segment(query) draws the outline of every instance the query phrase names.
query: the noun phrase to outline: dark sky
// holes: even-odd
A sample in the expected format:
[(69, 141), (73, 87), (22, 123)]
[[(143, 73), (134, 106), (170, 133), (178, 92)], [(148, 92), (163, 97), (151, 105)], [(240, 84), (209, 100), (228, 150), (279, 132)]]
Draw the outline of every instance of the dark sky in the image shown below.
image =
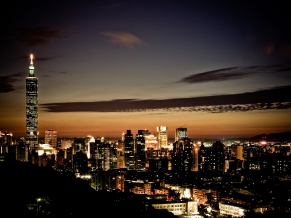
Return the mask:
[(62, 136), (84, 136), (88, 134), (96, 136), (119, 136), (129, 128), (135, 134), (138, 129), (148, 129), (154, 134), (157, 126), (167, 126), (171, 137), (176, 127), (186, 124), (190, 137), (234, 137), (284, 131), (290, 131), (291, 123), (290, 95), (291, 81), (291, 16), (288, 1), (149, 1), (57, 1), (53, 0), (31, 1), (9, 1), (0, 2), (0, 22), (1, 26), (0, 45), (1, 52), (0, 57), (0, 131), (10, 131), (19, 137), (25, 135), (25, 79), (28, 75), (29, 54), (34, 53), (35, 74), (39, 80), (39, 132), (42, 136), (46, 129), (55, 129)]

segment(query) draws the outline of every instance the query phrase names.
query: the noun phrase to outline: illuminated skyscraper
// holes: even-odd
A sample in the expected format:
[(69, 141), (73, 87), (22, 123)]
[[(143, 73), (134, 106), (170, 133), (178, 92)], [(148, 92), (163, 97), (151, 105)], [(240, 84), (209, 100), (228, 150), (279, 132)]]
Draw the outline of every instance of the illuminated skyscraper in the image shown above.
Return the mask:
[(124, 148), (123, 141), (119, 140), (118, 139), (117, 150), (117, 168), (125, 168), (124, 152)]
[(134, 144), (133, 133), (132, 135), (131, 130), (127, 130), (127, 133), (125, 134), (124, 141), (124, 151), (125, 167), (128, 169), (135, 169), (135, 157)]
[(168, 145), (168, 140), (167, 127), (165, 126), (161, 126), (157, 127), (157, 133), (158, 145), (158, 149), (162, 149), (160, 148), (165, 147)]
[(178, 141), (179, 141), (179, 139), (187, 138), (188, 137), (187, 132), (187, 128), (180, 127), (176, 129), (175, 134), (175, 142)]
[(172, 162), (172, 170), (176, 172), (189, 172), (193, 170), (194, 170), (193, 165), (194, 157), (193, 142), (188, 138), (182, 138), (184, 139), (179, 139), (179, 140), (173, 143)]
[(5, 132), (6, 133), (1, 133), (1, 130), (0, 133), (0, 153), (6, 153), (4, 152), (8, 153), (9, 147), (10, 146), (14, 143), (12, 143), (12, 138), (13, 134), (10, 132), (11, 133)]
[(57, 131), (55, 131), (51, 129), (46, 131), (45, 132), (45, 144), (49, 144), (53, 147), (57, 147)]
[(34, 74), (33, 57), (32, 53), (30, 56), (29, 75), (26, 79), (26, 144), (28, 144), (31, 149), (33, 148), (37, 148), (38, 146), (38, 79)]
[(136, 134), (136, 144), (136, 169), (140, 170), (144, 170), (146, 165), (146, 159), (145, 142), (145, 137), (143, 135), (143, 130), (138, 130), (138, 134)]

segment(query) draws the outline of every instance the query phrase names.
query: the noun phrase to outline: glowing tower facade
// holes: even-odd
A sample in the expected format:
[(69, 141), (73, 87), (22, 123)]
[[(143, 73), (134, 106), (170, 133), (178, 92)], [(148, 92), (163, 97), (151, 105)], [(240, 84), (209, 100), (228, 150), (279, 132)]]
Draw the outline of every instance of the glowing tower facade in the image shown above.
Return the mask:
[(45, 144), (49, 144), (53, 147), (57, 147), (57, 131), (55, 131), (51, 129), (46, 131), (45, 132)]
[(178, 141), (179, 141), (179, 139), (187, 138), (188, 137), (187, 132), (187, 128), (184, 128), (180, 127), (176, 129), (175, 134), (175, 142)]
[(31, 53), (30, 57), (29, 74), (29, 75), (26, 79), (26, 144), (29, 145), (30, 149), (36, 149), (38, 146), (38, 79), (34, 74), (33, 56)]
[(167, 127), (165, 126), (158, 126), (157, 129), (158, 146), (158, 149), (162, 149), (160, 148), (165, 147), (168, 145), (168, 140)]

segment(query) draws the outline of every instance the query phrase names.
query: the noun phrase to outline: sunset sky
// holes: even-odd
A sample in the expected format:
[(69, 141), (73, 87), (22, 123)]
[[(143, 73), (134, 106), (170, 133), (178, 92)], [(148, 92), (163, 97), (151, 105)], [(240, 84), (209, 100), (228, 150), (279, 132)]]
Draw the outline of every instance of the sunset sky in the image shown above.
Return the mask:
[(25, 121), (26, 117), (25, 104), (25, 83), (28, 72), (30, 52), (34, 55), (35, 74), (39, 82), (39, 135), (43, 138), (45, 130), (52, 129), (57, 131), (59, 136), (88, 136), (120, 137), (123, 132), (130, 128), (135, 135), (139, 129), (147, 129), (155, 135), (157, 126), (168, 126), (169, 137), (174, 137), (174, 132), (177, 127), (187, 127), (189, 138), (208, 138), (251, 137), (260, 134), (291, 131), (291, 10), (286, 1), (237, 1), (150, 0), (120, 1), (99, 0), (91, 1), (29, 0), (23, 1), (5, 0), (0, 2), (0, 107), (0, 132), (12, 132), (15, 137), (25, 136)]

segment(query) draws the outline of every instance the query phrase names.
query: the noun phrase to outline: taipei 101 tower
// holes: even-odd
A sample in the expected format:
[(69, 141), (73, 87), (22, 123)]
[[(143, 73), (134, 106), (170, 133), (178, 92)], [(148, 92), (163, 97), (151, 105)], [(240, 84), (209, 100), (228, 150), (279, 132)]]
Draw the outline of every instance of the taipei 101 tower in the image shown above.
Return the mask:
[(30, 57), (29, 74), (29, 75), (26, 79), (26, 143), (29, 147), (29, 149), (37, 149), (38, 145), (38, 79), (39, 78), (35, 77), (34, 71), (33, 60), (33, 56), (31, 53)]

